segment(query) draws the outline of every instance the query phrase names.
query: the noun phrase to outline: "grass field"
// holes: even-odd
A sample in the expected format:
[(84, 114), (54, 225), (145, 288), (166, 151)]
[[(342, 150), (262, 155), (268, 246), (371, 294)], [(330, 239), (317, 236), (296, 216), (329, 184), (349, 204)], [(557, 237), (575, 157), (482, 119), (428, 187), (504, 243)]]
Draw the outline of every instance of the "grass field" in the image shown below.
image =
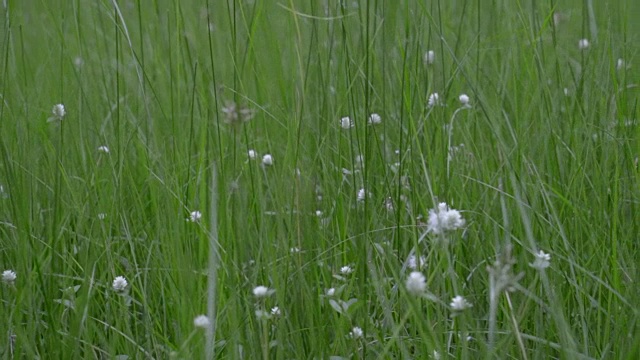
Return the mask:
[(0, 5), (0, 315), (0, 359), (481, 359), (640, 359), (640, 169), (640, 1), (394, 0), (350, 1), (324, 0), (131, 1), (102, 0), (38, 1), (4, 0)]

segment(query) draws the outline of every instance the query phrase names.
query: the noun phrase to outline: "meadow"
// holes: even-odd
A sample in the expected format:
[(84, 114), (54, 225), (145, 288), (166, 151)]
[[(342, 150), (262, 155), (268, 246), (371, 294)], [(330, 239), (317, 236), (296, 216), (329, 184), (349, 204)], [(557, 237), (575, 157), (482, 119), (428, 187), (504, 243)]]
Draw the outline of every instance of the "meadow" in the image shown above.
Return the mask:
[(0, 359), (640, 359), (640, 169), (640, 1), (606, 1), (436, 0), (306, 1), (244, 0), (228, 1), (127, 0), (3, 1), (0, 9)]

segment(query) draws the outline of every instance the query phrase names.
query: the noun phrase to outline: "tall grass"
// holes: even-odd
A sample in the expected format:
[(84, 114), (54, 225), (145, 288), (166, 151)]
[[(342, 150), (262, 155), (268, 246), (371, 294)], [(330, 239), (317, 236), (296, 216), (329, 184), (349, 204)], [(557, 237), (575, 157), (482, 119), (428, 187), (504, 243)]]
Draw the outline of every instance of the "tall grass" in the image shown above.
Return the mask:
[[(25, 2), (8, 0), (0, 9), (0, 271), (13, 270), (17, 277), (0, 283), (0, 357), (5, 358), (231, 358), (409, 358), (634, 359), (640, 354), (638, 331), (640, 199), (638, 81), (639, 6), (636, 1), (295, 1), (80, 1)], [(465, 226), (439, 234), (430, 227), (430, 211), (443, 202), (461, 211)], [(406, 282), (410, 271), (421, 271), (428, 289), (419, 295)], [(542, 269), (530, 266), (539, 250), (551, 255), (550, 267)], [(473, 306), (457, 312), (449, 303), (459, 294)], [(60, 120), (47, 121), (55, 104), (64, 104), (66, 115)], [(113, 289), (117, 275), (129, 282), (125, 290)], [(274, 290), (262, 298), (253, 294), (258, 285)], [(380, 124), (368, 124), (372, 113), (380, 114)], [(208, 315), (209, 323), (193, 323), (200, 314)], [(341, 118), (348, 116), (354, 127), (343, 128)], [(461, 94), (469, 95), (469, 107), (459, 101)], [(580, 50), (579, 40), (588, 38), (589, 46)], [(269, 153), (273, 164), (260, 162)], [(425, 62), (429, 49), (436, 58)]]

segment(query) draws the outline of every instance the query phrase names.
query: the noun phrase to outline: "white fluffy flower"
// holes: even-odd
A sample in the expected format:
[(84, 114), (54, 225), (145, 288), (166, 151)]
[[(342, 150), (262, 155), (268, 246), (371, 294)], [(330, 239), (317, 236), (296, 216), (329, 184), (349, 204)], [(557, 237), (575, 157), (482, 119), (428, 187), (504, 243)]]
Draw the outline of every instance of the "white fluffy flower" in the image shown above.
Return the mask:
[(452, 300), (450, 304), (450, 306), (453, 311), (464, 311), (464, 310), (472, 307), (472, 304), (467, 301), (463, 296), (457, 295)]
[(123, 276), (118, 276), (113, 280), (112, 287), (116, 292), (121, 292), (125, 290), (128, 285), (128, 283), (125, 277)]
[(428, 96), (428, 107), (432, 107), (437, 106), (441, 104), (440, 100), (439, 95), (438, 93), (433, 93)]
[(271, 315), (275, 316), (279, 316), (281, 315), (281, 311), (279, 307), (277, 306), (273, 306), (275, 307), (271, 308), (271, 312), (270, 310)]
[(335, 295), (336, 291), (336, 289), (334, 288), (331, 288), (327, 289), (325, 293), (327, 295), (325, 296), (331, 297)]
[(415, 295), (419, 295), (423, 294), (426, 290), (426, 279), (424, 275), (420, 272), (414, 271), (416, 272), (411, 272), (406, 281), (406, 287), (408, 292)]
[(619, 58), (617, 61), (616, 69), (618, 70), (622, 70), (627, 66), (625, 66), (626, 64), (624, 60), (625, 59)]
[(353, 271), (353, 269), (349, 266), (343, 266), (342, 268), (341, 266), (340, 272), (344, 275), (348, 275), (352, 273)]
[(100, 146), (99, 146), (97, 150), (100, 152), (108, 154), (109, 152), (110, 154), (110, 151), (108, 147), (104, 145)]
[(357, 201), (364, 201), (367, 196), (367, 193), (365, 189), (363, 188), (359, 190), (357, 194)]
[(428, 50), (424, 55), (424, 60), (425, 64), (430, 65), (434, 63), (435, 61), (435, 52), (432, 50)]
[(353, 327), (351, 332), (349, 334), (353, 339), (357, 339), (361, 338), (364, 334), (363, 330), (359, 327), (355, 326), (357, 327)]
[(263, 156), (262, 160), (262, 164), (266, 166), (270, 166), (273, 165), (273, 159), (271, 154), (267, 154)]
[(254, 288), (253, 291), (254, 296), (258, 298), (263, 298), (272, 294), (275, 290), (269, 289), (268, 287), (260, 285)]
[(15, 281), (17, 277), (17, 274), (12, 270), (4, 270), (2, 274), (2, 281), (8, 284), (13, 284)]
[(256, 159), (258, 155), (256, 151), (252, 149), (251, 149), (249, 150), (248, 151), (248, 155), (249, 159), (254, 160)]
[(534, 262), (529, 264), (532, 267), (538, 270), (542, 270), (545, 269), (550, 266), (551, 255), (543, 252), (541, 249), (539, 252), (535, 254), (535, 258)]
[(53, 106), (52, 111), (52, 117), (48, 119), (49, 122), (58, 120), (59, 121), (63, 119), (66, 114), (65, 108), (63, 104), (57, 104)]
[(380, 124), (382, 120), (380, 115), (376, 113), (372, 113), (369, 117), (368, 122), (370, 124), (374, 124), (372, 125), (379, 124)]
[(340, 124), (343, 129), (349, 129), (355, 126), (352, 120), (347, 116), (348, 117), (342, 117), (340, 121)]
[(432, 232), (435, 234), (439, 234), (458, 229), (464, 226), (465, 222), (458, 210), (450, 209), (447, 204), (443, 202), (438, 204), (437, 208), (429, 210), (428, 229), (426, 230)]
[(189, 218), (187, 220), (190, 222), (198, 222), (201, 220), (202, 216), (201, 212), (199, 211), (192, 211), (190, 214)]
[(407, 266), (409, 269), (416, 270), (422, 269), (422, 268), (426, 267), (426, 258), (423, 256), (418, 257), (415, 255), (410, 255), (407, 259)]
[(465, 107), (469, 107), (470, 106), (469, 103), (470, 99), (468, 95), (464, 94), (462, 94), (459, 96), (459, 100), (461, 104)]
[(590, 47), (590, 43), (588, 39), (580, 39), (578, 43), (578, 47), (580, 50), (584, 50)]
[(195, 327), (205, 329), (209, 327), (211, 323), (210, 322), (209, 318), (205, 315), (200, 315), (196, 317), (195, 317), (193, 321)]

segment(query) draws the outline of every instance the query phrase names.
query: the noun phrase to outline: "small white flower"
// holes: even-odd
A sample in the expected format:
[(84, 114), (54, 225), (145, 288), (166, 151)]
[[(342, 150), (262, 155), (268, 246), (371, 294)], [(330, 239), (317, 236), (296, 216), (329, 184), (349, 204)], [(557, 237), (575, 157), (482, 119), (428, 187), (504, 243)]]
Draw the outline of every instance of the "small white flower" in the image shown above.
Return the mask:
[(106, 217), (107, 216), (106, 213), (98, 213), (97, 216), (99, 220), (104, 220)]
[(256, 159), (258, 155), (256, 151), (252, 149), (251, 149), (248, 151), (248, 155), (249, 159), (254, 160)]
[(376, 113), (373, 113), (369, 116), (368, 123), (373, 125), (382, 123), (381, 122), (381, 117), (380, 115)]
[(327, 289), (325, 294), (327, 295), (325, 296), (331, 297), (335, 295), (336, 291), (336, 289), (334, 288), (330, 288), (328, 289)]
[(205, 315), (200, 315), (196, 317), (195, 317), (193, 321), (195, 327), (205, 329), (209, 327), (211, 323), (210, 322), (209, 318)]
[(292, 247), (291, 249), (290, 247), (290, 253), (295, 254), (295, 253), (299, 253), (301, 252), (300, 248), (296, 247)]
[(545, 251), (539, 250), (539, 252), (535, 254), (535, 258), (534, 262), (529, 264), (532, 267), (538, 270), (543, 270), (550, 266), (551, 255), (546, 253), (543, 252)]
[(625, 63), (624, 59), (620, 58), (617, 61), (616, 69), (619, 70), (623, 70), (625, 67)]
[(188, 217), (187, 221), (192, 222), (198, 222), (201, 220), (202, 216), (201, 212), (199, 211), (192, 211), (190, 214), (189, 219)]
[(426, 279), (424, 275), (420, 272), (414, 271), (416, 272), (411, 272), (406, 281), (406, 287), (408, 292), (414, 295), (419, 295), (423, 294), (426, 290)]
[(12, 270), (4, 270), (2, 274), (2, 281), (8, 284), (13, 284), (15, 281), (17, 277), (17, 274)]
[(323, 216), (323, 212), (320, 210), (316, 210), (315, 214), (317, 217), (321, 217)]
[(464, 226), (465, 222), (458, 210), (450, 209), (447, 204), (443, 202), (438, 204), (437, 208), (429, 210), (428, 231), (438, 234), (458, 229)]
[(253, 289), (253, 293), (256, 298), (263, 298), (268, 296), (272, 294), (276, 291), (268, 288), (269, 287), (264, 286), (260, 285), (262, 286), (258, 286)]
[(563, 91), (563, 92), (565, 96), (569, 96), (569, 90), (568, 88), (564, 88)]
[(128, 285), (128, 283), (125, 277), (123, 276), (118, 276), (113, 280), (112, 287), (116, 292), (121, 292), (125, 290)]
[(453, 311), (464, 311), (464, 310), (472, 307), (472, 304), (468, 302), (465, 298), (459, 295), (456, 295), (452, 300), (450, 304), (450, 306)]
[(578, 43), (578, 47), (580, 50), (584, 50), (590, 47), (590, 43), (588, 39), (580, 39)]
[(358, 339), (362, 337), (364, 334), (363, 330), (359, 327), (355, 326), (357, 327), (353, 327), (351, 332), (349, 333), (350, 337), (354, 339)]
[(407, 260), (407, 266), (409, 269), (416, 270), (422, 269), (422, 268), (426, 267), (426, 259), (424, 256), (420, 256), (419, 258), (414, 255), (410, 255)]
[(459, 100), (463, 107), (468, 107), (470, 106), (469, 102), (470, 100), (469, 96), (465, 94), (461, 94), (459, 97)]
[(429, 95), (428, 100), (428, 107), (431, 107), (429, 108), (436, 106), (441, 105), (440, 99), (438, 93), (433, 93)]
[(341, 266), (340, 272), (344, 275), (348, 275), (352, 273), (353, 271), (353, 269), (349, 266), (343, 266), (342, 268)]
[(52, 111), (52, 117), (48, 119), (49, 122), (58, 120), (59, 122), (63, 119), (66, 114), (65, 108), (63, 104), (57, 104), (53, 106)]
[(363, 188), (362, 188), (358, 191), (357, 196), (357, 201), (364, 201), (367, 196), (367, 193), (365, 189)]
[(99, 146), (97, 150), (102, 153), (108, 154), (110, 151), (108, 147), (104, 145), (100, 146)]
[(262, 164), (266, 166), (270, 166), (273, 165), (273, 159), (271, 154), (267, 154), (263, 156), (262, 160)]
[(425, 64), (430, 65), (434, 63), (435, 61), (435, 52), (432, 50), (428, 50), (424, 55), (424, 62)]
[(271, 315), (275, 316), (279, 316), (281, 315), (281, 311), (279, 307), (278, 306), (274, 306), (271, 310)]
[(348, 117), (342, 117), (340, 121), (340, 124), (343, 129), (349, 129), (355, 126), (352, 120), (347, 116)]

